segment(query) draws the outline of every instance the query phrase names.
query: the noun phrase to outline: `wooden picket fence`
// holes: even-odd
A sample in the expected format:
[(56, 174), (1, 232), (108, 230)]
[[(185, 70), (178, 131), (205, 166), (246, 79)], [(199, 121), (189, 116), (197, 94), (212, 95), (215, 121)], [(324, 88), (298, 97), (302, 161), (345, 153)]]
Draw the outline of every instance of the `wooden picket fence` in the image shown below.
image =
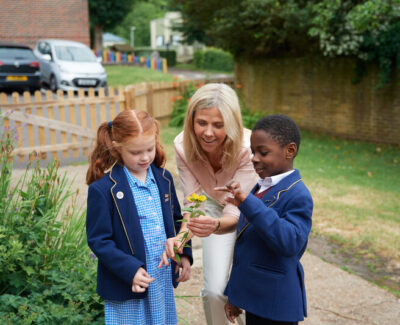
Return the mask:
[[(21, 95), (14, 92), (11, 97), (4, 93), (0, 93), (0, 107), (3, 118), (3, 127), (15, 130), (16, 144), (14, 153), (18, 158), (14, 160), (21, 165), (25, 164), (36, 155), (40, 155), (45, 162), (54, 158), (59, 159), (62, 164), (77, 161), (86, 161), (93, 146), (98, 126), (105, 121), (110, 121), (121, 111), (128, 109), (137, 109), (144, 110), (164, 124), (169, 121), (173, 107), (173, 103), (171, 99), (181, 94), (189, 81), (175, 82), (145, 83), (116, 88), (110, 87), (106, 90), (101, 88), (96, 91), (90, 88), (86, 94), (82, 89), (75, 94), (72, 90), (65, 93), (60, 90), (55, 94), (48, 90), (44, 94), (38, 91), (32, 96), (29, 92), (25, 92)], [(233, 78), (192, 81), (195, 85), (199, 85), (210, 82), (223, 82), (233, 86), (234, 82)]]

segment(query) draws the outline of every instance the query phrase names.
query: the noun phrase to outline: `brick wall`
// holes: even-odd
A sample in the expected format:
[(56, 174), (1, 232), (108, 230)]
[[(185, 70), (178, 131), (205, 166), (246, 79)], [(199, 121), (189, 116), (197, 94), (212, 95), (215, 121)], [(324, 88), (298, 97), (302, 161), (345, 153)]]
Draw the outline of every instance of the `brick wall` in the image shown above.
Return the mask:
[(383, 143), (400, 144), (400, 88), (397, 81), (381, 90), (376, 89), (379, 75), (377, 67), (369, 67), (367, 76), (358, 84), (352, 84), (354, 60), (343, 58), (338, 59), (314, 58), (291, 58), (256, 60), (251, 62), (236, 62), (236, 81), (242, 84), (242, 89), (246, 104), (251, 109), (265, 111), (267, 115), (275, 112), (289, 115), (304, 129), (336, 135), (347, 138), (364, 140)]
[(89, 23), (88, 0), (0, 0), (0, 41), (8, 41), (21, 43), (29, 45), (33, 47), (40, 38), (54, 38), (74, 40), (90, 45)]

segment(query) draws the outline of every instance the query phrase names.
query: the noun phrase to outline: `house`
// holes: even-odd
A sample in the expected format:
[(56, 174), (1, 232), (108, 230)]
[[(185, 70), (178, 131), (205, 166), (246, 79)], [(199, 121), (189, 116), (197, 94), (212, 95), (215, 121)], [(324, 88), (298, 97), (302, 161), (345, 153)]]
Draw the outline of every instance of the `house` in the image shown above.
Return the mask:
[(177, 55), (177, 62), (183, 62), (188, 61), (193, 59), (194, 52), (198, 49), (204, 46), (198, 43), (192, 45), (182, 44), (182, 33), (173, 29), (173, 26), (181, 23), (182, 21), (181, 12), (167, 12), (163, 18), (154, 19), (150, 21), (151, 44), (151, 49), (171, 49), (176, 51)]
[(48, 38), (68, 39), (80, 42), (90, 46), (89, 20), (89, 15), (88, 0), (66, 0), (60, 1), (38, 0), (0, 0), (0, 41), (22, 43), (33, 47), (39, 39)]
[(103, 47), (106, 48), (116, 45), (126, 44), (126, 40), (118, 36), (108, 32), (105, 33), (103, 33)]

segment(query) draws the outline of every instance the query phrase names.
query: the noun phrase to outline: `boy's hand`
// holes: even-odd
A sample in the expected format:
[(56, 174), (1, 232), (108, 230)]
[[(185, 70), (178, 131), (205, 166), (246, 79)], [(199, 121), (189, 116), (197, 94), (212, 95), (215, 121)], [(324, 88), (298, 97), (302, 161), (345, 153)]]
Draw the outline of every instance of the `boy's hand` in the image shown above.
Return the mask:
[(215, 187), (214, 190), (216, 191), (220, 191), (227, 192), (232, 194), (232, 197), (228, 196), (225, 199), (228, 203), (235, 204), (233, 205), (238, 206), (246, 199), (246, 195), (241, 191), (241, 187), (239, 183), (233, 180), (231, 180), (224, 186), (226, 187)]
[(132, 292), (139, 293), (145, 292), (150, 283), (154, 281), (154, 278), (151, 278), (147, 271), (141, 267), (140, 267), (136, 273), (133, 279), (132, 284)]
[(189, 259), (185, 256), (181, 256), (181, 262), (176, 266), (175, 273), (178, 273), (180, 268), (182, 268), (182, 271), (180, 275), (177, 280), (177, 282), (184, 282), (190, 279), (190, 276), (191, 268)]
[(231, 304), (228, 300), (224, 307), (226, 315), (226, 316), (231, 323), (235, 323), (235, 320), (243, 311), (239, 308)]

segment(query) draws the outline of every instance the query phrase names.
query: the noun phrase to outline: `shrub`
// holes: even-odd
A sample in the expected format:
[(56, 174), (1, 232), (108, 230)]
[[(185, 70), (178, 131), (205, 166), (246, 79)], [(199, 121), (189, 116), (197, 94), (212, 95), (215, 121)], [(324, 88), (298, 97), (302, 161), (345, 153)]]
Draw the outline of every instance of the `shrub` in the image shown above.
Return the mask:
[(13, 148), (12, 133), (1, 134), (0, 181), (0, 317), (3, 324), (104, 324), (103, 308), (100, 298), (95, 292), (96, 282), (96, 264), (86, 244), (85, 227), (85, 212), (76, 205), (77, 191), (73, 193), (65, 175), (59, 177), (58, 172), (59, 163), (55, 161), (46, 168), (41, 170), (38, 160), (32, 170), (28, 167), (24, 175), (12, 186), (13, 159), (12, 152)]
[(195, 52), (194, 58), (194, 62), (197, 67), (203, 69), (215, 70), (224, 71), (233, 71), (234, 63), (233, 56), (228, 52), (226, 52), (220, 49), (214, 48), (208, 48), (208, 49)]
[(167, 59), (167, 63), (168, 67), (172, 67), (176, 65), (176, 51), (174, 50), (157, 50), (159, 53), (160, 57), (165, 58)]
[(169, 126), (176, 127), (181, 127), (183, 126), (187, 108), (190, 99), (196, 90), (196, 87), (192, 84), (194, 83), (189, 83), (185, 88), (183, 94), (173, 98), (174, 103), (173, 110), (171, 114), (171, 119), (169, 125)]
[(242, 114), (243, 126), (251, 130), (259, 119), (265, 115), (260, 111), (253, 112), (246, 108), (242, 108), (241, 111)]

